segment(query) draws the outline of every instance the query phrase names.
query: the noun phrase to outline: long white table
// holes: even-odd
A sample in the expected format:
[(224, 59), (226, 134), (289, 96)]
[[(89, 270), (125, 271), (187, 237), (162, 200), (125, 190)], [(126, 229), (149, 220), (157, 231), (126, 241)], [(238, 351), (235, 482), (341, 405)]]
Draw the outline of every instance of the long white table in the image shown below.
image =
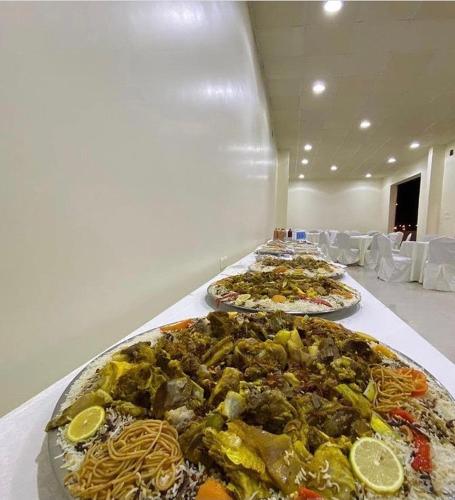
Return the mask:
[[(65, 497), (53, 475), (48, 456), (46, 435), (43, 430), (53, 411), (55, 404), (71, 380), (82, 367), (80, 367), (0, 419), (0, 500), (63, 500)], [(357, 311), (349, 317), (340, 320), (345, 326), (354, 330), (367, 332), (409, 356), (433, 373), (455, 397), (455, 365), (372, 295), (348, 275), (343, 281), (359, 290), (362, 295), (362, 302)], [(245, 257), (130, 334), (126, 338), (164, 324), (189, 317), (202, 316), (213, 310), (206, 300), (206, 289), (209, 283), (222, 276), (244, 271), (254, 260), (253, 253)]]

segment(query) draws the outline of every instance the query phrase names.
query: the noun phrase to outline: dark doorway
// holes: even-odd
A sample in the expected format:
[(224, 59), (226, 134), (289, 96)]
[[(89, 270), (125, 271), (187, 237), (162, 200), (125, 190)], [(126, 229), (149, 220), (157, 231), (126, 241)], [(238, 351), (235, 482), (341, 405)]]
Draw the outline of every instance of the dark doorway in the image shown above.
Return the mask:
[(397, 194), (394, 230), (400, 231), (404, 232), (404, 240), (411, 231), (412, 235), (411, 239), (415, 240), (417, 225), (419, 200), (420, 184), (420, 176), (400, 184), (397, 187)]

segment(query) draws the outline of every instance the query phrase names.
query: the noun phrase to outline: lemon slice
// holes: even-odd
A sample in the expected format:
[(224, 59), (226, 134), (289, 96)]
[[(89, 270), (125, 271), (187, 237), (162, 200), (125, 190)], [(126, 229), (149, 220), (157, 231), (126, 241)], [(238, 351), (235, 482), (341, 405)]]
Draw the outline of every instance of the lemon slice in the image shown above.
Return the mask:
[(365, 437), (357, 440), (352, 447), (349, 456), (351, 465), (353, 470), (356, 475), (366, 486), (379, 493), (394, 493), (402, 486), (404, 478), (403, 468), (393, 451), (383, 442), (373, 438)]
[(105, 410), (100, 406), (92, 406), (82, 411), (76, 415), (67, 428), (67, 436), (70, 441), (75, 442), (83, 441), (94, 435), (105, 420)]

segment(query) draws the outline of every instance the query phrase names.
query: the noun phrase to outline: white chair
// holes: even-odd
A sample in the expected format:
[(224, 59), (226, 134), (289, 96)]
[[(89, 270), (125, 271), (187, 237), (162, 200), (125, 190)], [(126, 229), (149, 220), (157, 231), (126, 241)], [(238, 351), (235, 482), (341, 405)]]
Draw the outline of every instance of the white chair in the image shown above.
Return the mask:
[(370, 247), (366, 254), (365, 259), (365, 266), (370, 269), (377, 269), (379, 258), (378, 237), (380, 236), (380, 232), (373, 235)]
[(424, 235), (421, 239), (420, 237), (420, 241), (424, 242), (428, 242), (432, 240), (440, 237), (439, 235), (429, 234), (428, 235)]
[(392, 244), (392, 250), (399, 250), (403, 237), (403, 232), (399, 231), (397, 232), (393, 232), (388, 234), (388, 238), (391, 240)]
[(363, 234), (359, 231), (355, 230), (351, 230), (347, 231), (344, 231), (350, 236), (359, 236)]
[(378, 278), (384, 281), (399, 282), (405, 282), (410, 281), (412, 258), (392, 254), (392, 243), (390, 239), (383, 235), (379, 235), (377, 239), (378, 251), (379, 255), (378, 260), (378, 265), (377, 270)]
[(351, 265), (359, 262), (360, 258), (360, 250), (351, 248), (351, 240), (350, 236), (346, 233), (342, 232), (337, 234), (335, 241), (335, 245), (330, 247), (330, 253), (335, 257), (337, 262), (346, 265)]
[(330, 260), (334, 260), (336, 259), (336, 255), (335, 254), (331, 254), (330, 245), (330, 241), (328, 233), (326, 231), (322, 231), (319, 235), (319, 237), (318, 246), (322, 253), (324, 257)]
[(335, 242), (336, 237), (339, 232), (338, 230), (330, 229), (326, 232), (328, 232), (329, 238), (331, 244), (334, 244)]
[(444, 237), (430, 240), (428, 245), (428, 258), (425, 264), (423, 274), (423, 288), (430, 289), (444, 291), (455, 291), (455, 238)]

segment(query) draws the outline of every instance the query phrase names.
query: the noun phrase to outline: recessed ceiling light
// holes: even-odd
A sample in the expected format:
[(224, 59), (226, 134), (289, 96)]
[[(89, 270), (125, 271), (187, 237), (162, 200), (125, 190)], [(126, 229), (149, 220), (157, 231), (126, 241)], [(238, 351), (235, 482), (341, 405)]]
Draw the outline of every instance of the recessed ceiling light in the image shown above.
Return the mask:
[(307, 165), (309, 162), (309, 160), (305, 158), (303, 159), (302, 159), (301, 163), (305, 165)]
[(335, 165), (332, 165), (330, 168), (331, 171), (335, 171), (339, 168)]
[(395, 157), (389, 157), (387, 161), (387, 163), (392, 164), (397, 162), (395, 161), (397, 161)]
[(309, 151), (312, 150), (312, 145), (310, 144), (305, 144), (304, 149), (305, 151)]
[(298, 177), (300, 178), (298, 179), (304, 179), (305, 175), (304, 177), (304, 174), (300, 174)]
[(341, 0), (329, 0), (324, 3), (324, 9), (326, 13), (331, 14), (332, 14), (336, 13), (342, 9), (343, 3)]
[(371, 126), (371, 122), (368, 120), (362, 120), (359, 125), (361, 129), (366, 129), (370, 127)]
[(368, 173), (364, 176), (367, 178), (371, 178), (372, 176), (372, 174), (370, 173)]
[(312, 87), (313, 93), (317, 94), (321, 94), (322, 93), (326, 90), (326, 86), (324, 82), (322, 81), (317, 81), (315, 82), (314, 82)]
[(409, 147), (411, 148), (409, 149), (416, 149), (420, 147), (420, 143), (415, 141), (411, 143)]

